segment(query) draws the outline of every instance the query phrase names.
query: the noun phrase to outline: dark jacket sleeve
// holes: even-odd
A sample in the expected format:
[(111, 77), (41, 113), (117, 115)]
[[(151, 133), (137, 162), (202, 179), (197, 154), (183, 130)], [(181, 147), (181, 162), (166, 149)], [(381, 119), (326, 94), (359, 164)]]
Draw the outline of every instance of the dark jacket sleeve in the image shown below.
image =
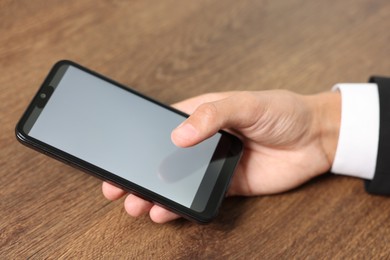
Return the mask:
[(365, 183), (365, 187), (367, 192), (375, 194), (384, 195), (390, 195), (390, 78), (381, 77), (377, 77), (373, 76), (375, 77), (371, 77), (369, 81), (378, 85), (379, 99), (380, 122), (378, 150), (377, 160), (376, 164), (376, 168), (373, 180), (367, 181)]

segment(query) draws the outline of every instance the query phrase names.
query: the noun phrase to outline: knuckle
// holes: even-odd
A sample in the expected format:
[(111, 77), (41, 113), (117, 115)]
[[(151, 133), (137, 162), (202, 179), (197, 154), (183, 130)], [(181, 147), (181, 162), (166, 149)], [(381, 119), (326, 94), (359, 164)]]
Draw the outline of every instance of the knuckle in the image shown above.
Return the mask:
[(198, 116), (203, 120), (208, 122), (217, 120), (218, 114), (218, 110), (215, 104), (213, 103), (206, 103), (199, 106), (198, 111)]
[(246, 103), (250, 103), (257, 102), (257, 99), (253, 92), (247, 91), (242, 91), (238, 93), (237, 94), (236, 99), (242, 101)]

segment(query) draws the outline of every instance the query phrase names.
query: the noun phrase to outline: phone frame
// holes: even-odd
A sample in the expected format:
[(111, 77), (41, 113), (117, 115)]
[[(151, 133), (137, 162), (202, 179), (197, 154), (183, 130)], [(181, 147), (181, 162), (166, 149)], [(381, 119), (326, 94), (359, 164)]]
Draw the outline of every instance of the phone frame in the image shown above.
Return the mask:
[[(178, 203), (121, 177), (65, 152), (30, 136), (24, 130), (24, 126), (35, 108), (40, 106), (44, 107), (50, 97), (47, 98), (45, 104), (41, 104), (40, 94), (44, 88), (47, 88), (60, 68), (65, 65), (69, 66), (73, 66), (83, 71), (110, 83), (159, 106), (164, 109), (167, 109), (184, 117), (188, 117), (188, 115), (176, 109), (159, 102), (132, 89), (100, 74), (69, 60), (61, 60), (55, 64), (40, 87), (32, 100), (23, 114), (15, 129), (16, 136), (18, 141), (27, 146), (47, 155), (72, 166), (96, 177), (100, 179), (108, 182), (140, 197), (161, 206), (174, 212), (185, 218), (201, 223), (208, 223), (215, 217), (228, 189), (235, 168), (242, 154), (243, 145), (240, 139), (233, 135), (224, 131), (219, 131), (222, 135), (212, 158), (216, 157), (216, 151), (221, 151), (225, 152), (225, 160), (207, 203), (204, 211), (199, 212)], [(221, 145), (229, 145), (228, 150), (218, 149)], [(202, 186), (204, 176), (201, 183)]]

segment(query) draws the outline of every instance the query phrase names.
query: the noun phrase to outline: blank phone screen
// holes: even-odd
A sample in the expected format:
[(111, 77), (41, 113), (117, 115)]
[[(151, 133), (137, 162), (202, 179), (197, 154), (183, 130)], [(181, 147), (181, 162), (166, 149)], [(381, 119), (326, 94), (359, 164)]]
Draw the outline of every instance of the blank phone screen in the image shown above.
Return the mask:
[(218, 176), (208, 176), (207, 187), (200, 189), (202, 181), (206, 174), (219, 174), (207, 170), (221, 136), (220, 132), (196, 146), (188, 148), (178, 148), (172, 142), (170, 137), (172, 130), (185, 120), (185, 117), (118, 86), (108, 81), (86, 72), (74, 66), (67, 65), (53, 83), (54, 91), (44, 107), (39, 109), (39, 115), (27, 131), (30, 136), (73, 156), (105, 170), (144, 188), (167, 198), (186, 207), (202, 211), (207, 201), (193, 203), (197, 195), (205, 200), (210, 194)]

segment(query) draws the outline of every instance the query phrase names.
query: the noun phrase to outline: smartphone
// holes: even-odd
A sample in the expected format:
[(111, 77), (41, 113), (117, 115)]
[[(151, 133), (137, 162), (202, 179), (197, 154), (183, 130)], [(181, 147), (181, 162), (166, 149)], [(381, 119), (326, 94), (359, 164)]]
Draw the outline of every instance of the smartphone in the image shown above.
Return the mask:
[(211, 221), (216, 215), (227, 190), (231, 179), (241, 155), (243, 146), (241, 140), (227, 132), (221, 131), (197, 145), (187, 148), (176, 147), (170, 139), (171, 131), (189, 116), (127, 87), (71, 61), (64, 60), (55, 64), (51, 70), (16, 126), (16, 135), (18, 140), (29, 147), (62, 161), (174, 212), (188, 219), (203, 223)]

